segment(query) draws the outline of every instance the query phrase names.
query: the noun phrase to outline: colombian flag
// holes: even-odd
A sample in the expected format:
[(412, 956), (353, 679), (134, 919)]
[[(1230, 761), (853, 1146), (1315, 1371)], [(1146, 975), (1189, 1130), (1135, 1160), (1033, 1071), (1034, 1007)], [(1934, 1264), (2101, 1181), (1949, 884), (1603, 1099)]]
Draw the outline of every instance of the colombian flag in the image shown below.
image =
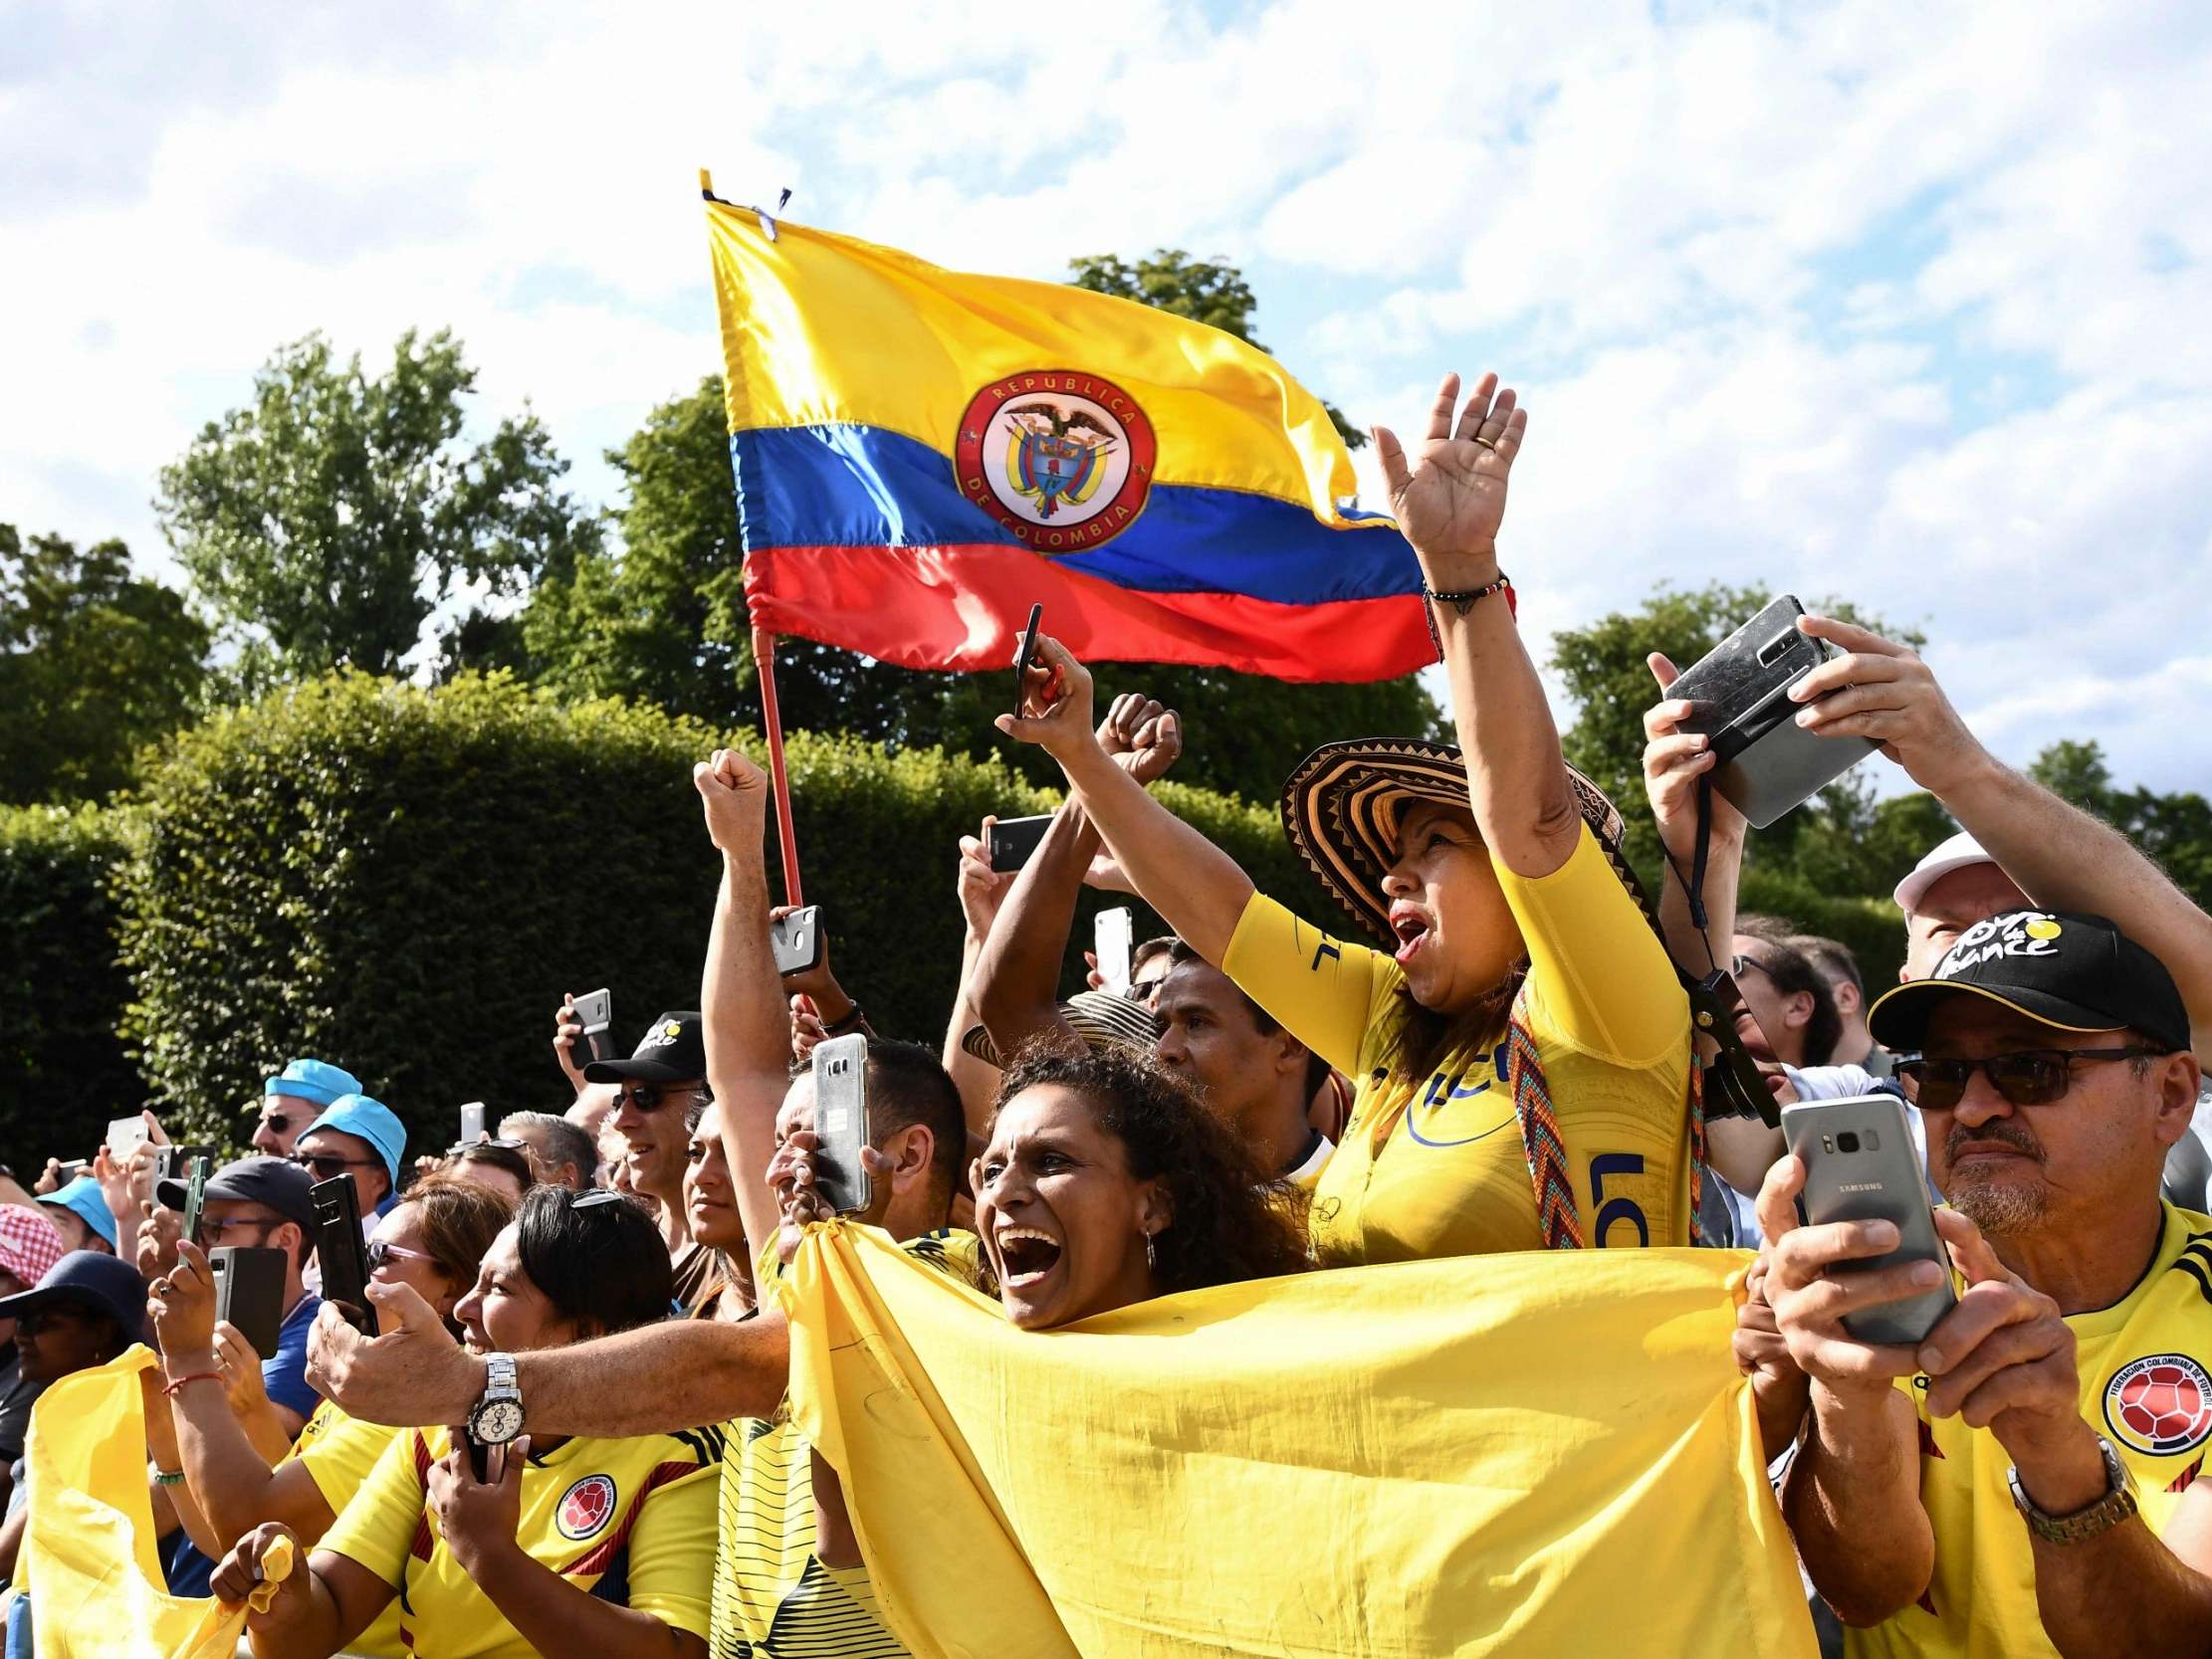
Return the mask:
[(1046, 628), (1082, 658), (1214, 665), (1293, 681), (1363, 681), (1403, 675), (1432, 660), (1413, 552), (1387, 517), (1342, 511), (1355, 486), (1348, 455), (1321, 405), (1264, 352), (1222, 331), (1137, 304), (1056, 284), (947, 272), (900, 252), (782, 221), (708, 198), (750, 614), (756, 627), (843, 646), (902, 666), (960, 671), (1007, 667), (1031, 602), (1044, 603)]

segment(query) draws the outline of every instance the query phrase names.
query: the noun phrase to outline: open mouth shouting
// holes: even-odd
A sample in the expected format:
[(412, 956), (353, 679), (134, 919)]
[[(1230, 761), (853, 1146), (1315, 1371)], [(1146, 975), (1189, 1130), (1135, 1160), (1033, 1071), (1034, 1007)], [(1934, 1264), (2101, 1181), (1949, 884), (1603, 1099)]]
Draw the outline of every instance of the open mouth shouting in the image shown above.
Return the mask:
[(1403, 965), (1418, 952), (1433, 931), (1433, 924), (1425, 911), (1410, 902), (1401, 900), (1390, 907), (1389, 916), (1390, 927), (1400, 942), (1395, 957)]
[(1000, 1283), (1004, 1290), (1031, 1297), (1044, 1286), (1060, 1264), (1064, 1251), (1062, 1243), (1039, 1229), (1020, 1225), (1007, 1225), (996, 1230), (994, 1240), (998, 1258)]

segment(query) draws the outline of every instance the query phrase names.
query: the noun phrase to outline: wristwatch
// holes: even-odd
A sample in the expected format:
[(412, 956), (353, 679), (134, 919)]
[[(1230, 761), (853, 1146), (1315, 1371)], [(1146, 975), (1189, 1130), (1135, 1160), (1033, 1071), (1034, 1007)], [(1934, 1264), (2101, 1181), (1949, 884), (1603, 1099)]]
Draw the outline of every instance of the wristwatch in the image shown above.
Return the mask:
[(524, 1408), (519, 1388), (516, 1362), (512, 1355), (496, 1352), (486, 1355), (487, 1383), (484, 1394), (470, 1410), (466, 1426), (470, 1438), (485, 1445), (507, 1444), (521, 1434), (524, 1424)]
[(2138, 1513), (2133, 1478), (2111, 1444), (2101, 1436), (2096, 1436), (2107, 1475), (2106, 1494), (2088, 1507), (2068, 1515), (2054, 1517), (2038, 1509), (2025, 1493), (2016, 1464), (2008, 1471), (2008, 1482), (2014, 1503), (2035, 1537), (2056, 1544), (2078, 1543), (2096, 1537)]

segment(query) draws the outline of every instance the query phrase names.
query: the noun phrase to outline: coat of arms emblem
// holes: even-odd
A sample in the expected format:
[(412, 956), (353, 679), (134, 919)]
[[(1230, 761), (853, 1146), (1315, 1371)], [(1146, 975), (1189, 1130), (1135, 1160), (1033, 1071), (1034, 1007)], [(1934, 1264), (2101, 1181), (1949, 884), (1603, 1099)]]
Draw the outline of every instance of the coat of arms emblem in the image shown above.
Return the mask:
[(1079, 371), (1036, 370), (1001, 377), (979, 392), (964, 413), (955, 447), (956, 476), (963, 494), (1023, 542), (1040, 551), (1076, 551), (1099, 545), (1133, 522), (1148, 497), (1157, 450), (1155, 431), (1135, 400), (1116, 384)]

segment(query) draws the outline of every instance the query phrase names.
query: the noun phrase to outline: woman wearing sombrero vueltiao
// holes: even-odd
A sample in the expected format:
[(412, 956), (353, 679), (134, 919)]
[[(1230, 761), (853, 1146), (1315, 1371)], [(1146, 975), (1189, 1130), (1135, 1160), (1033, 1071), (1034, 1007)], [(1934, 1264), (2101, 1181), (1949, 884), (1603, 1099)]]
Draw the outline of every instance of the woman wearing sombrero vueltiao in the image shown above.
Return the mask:
[(1020, 719), (999, 718), (1000, 729), (1048, 749), (1142, 898), (1294, 1035), (1356, 1080), (1354, 1115), (1313, 1195), (1308, 1224), (1322, 1266), (1563, 1246), (1682, 1245), (1690, 1235), (1688, 1003), (1618, 855), (1620, 819), (1600, 793), (1567, 767), (1538, 677), (1518, 634), (1496, 550), (1509, 471), (1525, 433), (1526, 413), (1486, 374), (1454, 421), (1457, 376), (1442, 381), (1425, 436), (1409, 453), (1387, 429), (1374, 432), (1398, 524), (1417, 552), (1443, 658), (1461, 746), (1385, 738), (1329, 744), (1304, 760), (1287, 784), (1283, 814), (1293, 842), (1334, 896), (1393, 951), (1337, 940), (1261, 896), (1228, 856), (1158, 804), (1096, 745), (1089, 675), (1057, 641), (1043, 641)]

